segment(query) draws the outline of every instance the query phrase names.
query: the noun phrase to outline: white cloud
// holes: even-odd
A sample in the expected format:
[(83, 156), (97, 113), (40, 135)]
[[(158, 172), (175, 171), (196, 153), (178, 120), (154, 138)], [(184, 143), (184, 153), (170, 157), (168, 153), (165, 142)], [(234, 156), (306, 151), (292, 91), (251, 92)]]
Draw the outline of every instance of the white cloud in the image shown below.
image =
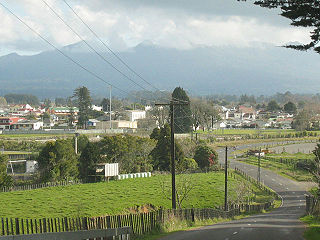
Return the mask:
[[(67, 1), (73, 4), (74, 8), (85, 21), (104, 39), (110, 44), (112, 48), (123, 49), (147, 40), (164, 47), (189, 48), (198, 45), (234, 45), (244, 47), (250, 47), (253, 42), (264, 42), (279, 45), (293, 41), (308, 42), (308, 29), (294, 28), (282, 23), (276, 24), (277, 20), (265, 20), (256, 13), (262, 9), (245, 7), (242, 12), (242, 6), (248, 6), (248, 4), (239, 5), (239, 3), (234, 3), (235, 9), (232, 9), (233, 4), (220, 1), (218, 6), (219, 12), (213, 10), (211, 15), (209, 9), (214, 9), (215, 5), (208, 1), (202, 1), (203, 5), (198, 7), (190, 2), (180, 9), (179, 1), (165, 1), (161, 3), (150, 3), (143, 1), (135, 5), (136, 1), (110, 1), (95, 0), (91, 1)], [(80, 40), (46, 7), (42, 1), (34, 0), (15, 0), (6, 5), (19, 14), (25, 21), (55, 45), (62, 46), (76, 42)], [(0, 27), (0, 41), (4, 48), (14, 48), (18, 51), (30, 50), (39, 51), (44, 50), (45, 46), (39, 38), (33, 34), (24, 26), (16, 20), (10, 14), (0, 7), (1, 25), (6, 27)], [(86, 39), (93, 39), (92, 35), (62, 2), (57, 0), (46, 0), (60, 15)], [(276, 19), (284, 19), (270, 11), (270, 16)], [(225, 12), (221, 12), (224, 4), (227, 6)]]

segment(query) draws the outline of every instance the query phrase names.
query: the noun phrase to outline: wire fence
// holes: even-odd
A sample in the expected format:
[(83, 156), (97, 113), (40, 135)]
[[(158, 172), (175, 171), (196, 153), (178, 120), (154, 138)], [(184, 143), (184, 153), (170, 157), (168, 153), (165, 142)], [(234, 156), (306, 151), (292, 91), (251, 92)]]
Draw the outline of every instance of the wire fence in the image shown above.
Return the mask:
[(67, 180), (55, 182), (50, 182), (34, 184), (24, 185), (18, 186), (4, 187), (0, 189), (0, 192), (9, 192), (18, 191), (31, 190), (43, 188), (52, 187), (62, 186), (75, 185), (81, 184), (84, 183), (80, 180), (76, 179), (72, 180)]

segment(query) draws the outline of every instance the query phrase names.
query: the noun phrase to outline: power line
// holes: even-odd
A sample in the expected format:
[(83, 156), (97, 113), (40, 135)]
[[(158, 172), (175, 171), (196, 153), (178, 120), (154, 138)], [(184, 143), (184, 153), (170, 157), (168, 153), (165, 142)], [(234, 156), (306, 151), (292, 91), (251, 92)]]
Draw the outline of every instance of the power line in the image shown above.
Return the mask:
[(110, 66), (124, 77), (144, 90), (148, 91), (147, 90), (147, 89), (129, 77), (121, 71), (96, 50), (93, 48), (91, 44), (87, 42), (84, 38), (82, 38), (80, 34), (71, 27), (56, 11), (44, 0), (41, 1), (59, 18), (72, 32), (78, 36), (80, 40), (81, 40), (96, 54), (105, 62)]
[[(161, 92), (161, 90), (153, 85), (138, 73), (132, 68), (117, 54), (96, 34), (92, 29), (76, 12), (67, 2), (68, 1), (64, 0), (63, 1), (75, 15), (88, 29), (108, 50), (125, 66), (133, 73), (139, 78), (147, 84), (153, 88)], [(188, 101), (178, 99), (173, 97), (171, 98), (180, 102), (186, 102)], [(167, 100), (171, 100), (169, 99), (164, 99)]]
[(122, 59), (98, 36), (92, 29), (74, 10), (67, 2), (68, 1), (64, 0), (63, 1), (77, 17), (89, 30), (109, 51), (124, 65), (132, 72), (142, 80), (150, 86), (155, 89), (159, 91), (161, 91), (161, 90), (153, 85), (144, 78), (132, 68)]
[(18, 16), (12, 11), (2, 3), (0, 1), (0, 5), (10, 13), (35, 34), (52, 47), (60, 53), (65, 57), (82, 69), (84, 70), (96, 78), (105, 83), (126, 94), (142, 100), (146, 100), (148, 101), (150, 100), (146, 99), (140, 97), (137, 97), (124, 90), (123, 90), (116, 86), (110, 83), (99, 76), (95, 73), (83, 66), (78, 62), (71, 57), (66, 54), (45, 38), (39, 33), (35, 30)]

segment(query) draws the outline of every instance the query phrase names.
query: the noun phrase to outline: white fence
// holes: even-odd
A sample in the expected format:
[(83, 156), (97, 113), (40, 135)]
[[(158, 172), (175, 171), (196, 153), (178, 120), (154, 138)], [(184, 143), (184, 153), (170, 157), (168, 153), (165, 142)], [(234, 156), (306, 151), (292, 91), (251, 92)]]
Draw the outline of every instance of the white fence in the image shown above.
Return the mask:
[(151, 172), (144, 172), (142, 173), (136, 173), (126, 174), (122, 174), (117, 176), (117, 180), (120, 180), (132, 178), (140, 178), (151, 177)]

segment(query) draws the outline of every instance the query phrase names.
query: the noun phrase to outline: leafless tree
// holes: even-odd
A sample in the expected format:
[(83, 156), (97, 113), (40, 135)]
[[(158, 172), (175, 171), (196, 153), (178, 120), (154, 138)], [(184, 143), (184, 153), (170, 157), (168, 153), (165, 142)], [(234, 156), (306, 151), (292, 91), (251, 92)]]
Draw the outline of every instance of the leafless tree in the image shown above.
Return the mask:
[[(196, 188), (196, 186), (193, 175), (191, 174), (181, 174), (177, 176), (176, 181), (176, 200), (179, 210), (183, 207), (182, 203), (189, 197), (191, 192)], [(160, 187), (162, 192), (166, 199), (171, 200), (172, 200), (171, 191), (171, 180), (167, 178), (162, 178), (160, 182)]]

